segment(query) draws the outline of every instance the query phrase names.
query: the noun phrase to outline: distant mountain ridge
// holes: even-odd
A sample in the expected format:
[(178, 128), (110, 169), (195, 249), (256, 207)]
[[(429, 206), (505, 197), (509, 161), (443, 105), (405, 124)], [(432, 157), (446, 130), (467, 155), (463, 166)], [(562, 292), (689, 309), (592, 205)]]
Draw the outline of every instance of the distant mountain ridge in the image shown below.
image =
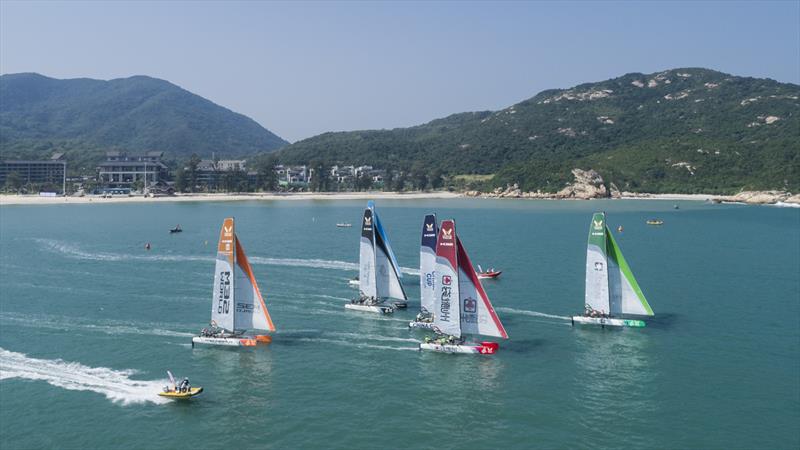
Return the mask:
[(498, 186), (517, 182), (523, 190), (557, 191), (572, 179), (571, 168), (596, 169), (606, 181), (624, 190), (647, 192), (712, 192), (725, 193), (742, 189), (782, 189), (800, 191), (800, 86), (766, 79), (738, 77), (703, 68), (685, 68), (648, 74), (632, 73), (601, 82), (582, 84), (569, 89), (547, 90), (503, 110), (460, 113), (410, 128), (327, 133), (294, 143), (278, 152), (281, 160), (290, 164), (322, 159), (330, 163), (370, 164), (385, 168), (440, 170), (448, 174), (496, 174), (489, 185)]
[(164, 151), (174, 157), (183, 157), (196, 153), (202, 155), (238, 156), (275, 150), (289, 143), (246, 116), (236, 113), (164, 80), (143, 76), (135, 76), (107, 81), (84, 78), (60, 80), (33, 73), (0, 75), (0, 154), (43, 157), (54, 151), (66, 151), (71, 159), (85, 158), (87, 152), (94, 155), (105, 150), (150, 151)]

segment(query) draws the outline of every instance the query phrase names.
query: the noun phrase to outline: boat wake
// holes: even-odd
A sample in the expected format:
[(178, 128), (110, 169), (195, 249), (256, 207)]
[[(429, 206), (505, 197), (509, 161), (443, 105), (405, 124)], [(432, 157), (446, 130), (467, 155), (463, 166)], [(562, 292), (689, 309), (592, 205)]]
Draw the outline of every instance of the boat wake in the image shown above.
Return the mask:
[(567, 316), (562, 316), (544, 313), (535, 311), (521, 310), (512, 308), (504, 307), (497, 307), (496, 310), (502, 312), (506, 312), (506, 313), (523, 315), (537, 317), (541, 317), (557, 319), (569, 321), (571, 318)]
[(129, 376), (134, 374), (135, 370), (124, 370), (120, 371), (102, 367), (90, 367), (74, 362), (67, 362), (59, 359), (53, 360), (31, 358), (24, 354), (10, 351), (0, 348), (0, 380), (18, 378), (23, 379), (44, 381), (54, 386), (69, 390), (82, 391), (92, 391), (103, 395), (113, 402), (125, 405), (149, 402), (159, 404), (166, 403), (170, 401), (156, 395), (167, 382), (166, 380), (132, 380)]
[[(216, 260), (210, 256), (158, 254), (137, 255), (100, 252), (89, 252), (73, 244), (51, 239), (33, 239), (46, 250), (76, 259), (113, 262), (120, 261), (167, 261), (171, 262), (192, 261), (200, 261), (211, 262)], [(349, 271), (359, 271), (358, 263), (334, 260), (289, 258), (273, 258), (248, 255), (248, 259), (251, 264), (270, 265), (288, 267), (302, 267)], [(402, 273), (419, 276), (419, 270), (411, 268), (401, 267)]]
[(355, 333), (339, 332), (326, 332), (325, 335), (328, 335), (346, 338), (361, 339), (380, 341), (399, 342), (409, 342), (419, 344), (420, 342), (419, 340), (411, 338), (405, 338), (388, 336), (376, 335), (368, 335)]
[(0, 323), (12, 324), (27, 327), (69, 331), (81, 330), (112, 335), (126, 334), (177, 337), (193, 337), (195, 333), (184, 332), (161, 328), (141, 328), (126, 322), (106, 321), (102, 323), (87, 323), (84, 319), (43, 315), (32, 315), (8, 313), (0, 313)]
[(296, 340), (303, 342), (307, 342), (331, 344), (349, 347), (387, 350), (404, 351), (419, 351), (419, 347), (398, 347), (392, 346), (371, 344), (367, 343), (333, 339), (321, 338), (307, 338), (299, 338)]

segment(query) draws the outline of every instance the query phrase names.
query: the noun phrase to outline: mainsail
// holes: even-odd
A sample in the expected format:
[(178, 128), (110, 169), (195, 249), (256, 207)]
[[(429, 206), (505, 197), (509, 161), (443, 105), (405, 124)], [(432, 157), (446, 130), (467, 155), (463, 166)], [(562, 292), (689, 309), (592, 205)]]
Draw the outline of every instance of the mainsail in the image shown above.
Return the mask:
[(610, 230), (607, 226), (604, 213), (595, 213), (591, 222), (587, 249), (585, 305), (595, 311), (613, 316), (624, 315), (645, 315), (650, 316), (654, 314), (623, 255)]
[[(391, 262), (393, 266), (399, 269), (399, 265), (395, 256), (387, 235), (383, 227), (379, 217), (377, 213), (374, 201), (370, 200), (367, 205), (373, 212), (375, 223), (375, 234), (383, 239), (385, 246), (387, 255)], [(402, 273), (398, 269), (397, 274), (398, 278), (402, 279)]]
[(436, 247), (436, 295), (434, 301), (434, 325), (441, 333), (459, 337), (463, 334), (470, 334), (508, 338), (507, 334), (488, 298), (476, 274), (464, 247), (456, 233), (454, 220), (444, 220), (441, 224)]
[(276, 331), (265, 304), (252, 270), (242, 246), (235, 232), (233, 218), (226, 218), (221, 229), (216, 264), (211, 318), (214, 325), (229, 331), (253, 329)]
[(408, 300), (400, 281), (400, 270), (394, 259), (394, 256), (388, 243), (388, 239), (380, 224), (378, 217), (371, 205), (365, 211), (362, 223), (362, 233), (360, 243), (360, 252), (359, 279), (361, 294), (366, 297), (381, 298), (390, 298)]
[(422, 230), (420, 252), (420, 291), (421, 313), (432, 313), (434, 309), (435, 285), (435, 271), (436, 261), (437, 225), (435, 214), (430, 214), (425, 216)]

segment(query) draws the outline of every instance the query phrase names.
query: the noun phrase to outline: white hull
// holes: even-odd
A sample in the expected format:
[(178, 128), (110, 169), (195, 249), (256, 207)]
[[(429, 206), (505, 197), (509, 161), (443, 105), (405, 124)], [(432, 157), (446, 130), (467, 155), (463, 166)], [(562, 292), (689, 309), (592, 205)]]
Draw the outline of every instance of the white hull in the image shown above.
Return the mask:
[(497, 349), (497, 344), (492, 343), (476, 344), (448, 344), (426, 343), (421, 343), (419, 347), (421, 351), (430, 351), (457, 354), (494, 354)]
[(349, 280), (348, 283), (349, 286), (352, 287), (356, 288), (360, 286), (360, 281), (358, 280)]
[(427, 329), (431, 330), (434, 328), (434, 324), (431, 322), (425, 322), (413, 321), (408, 324), (409, 328)]
[(582, 316), (572, 316), (572, 324), (596, 325), (605, 326), (630, 327), (634, 327), (638, 328), (645, 327), (646, 323), (641, 320), (628, 319), (610, 318), (598, 318)]
[(368, 305), (358, 304), (348, 303), (350, 304), (345, 304), (345, 308), (357, 311), (366, 312), (380, 313), (385, 314), (391, 313), (395, 310), (392, 306), (386, 305)]
[(203, 345), (210, 345), (234, 347), (246, 347), (255, 346), (257, 342), (255, 338), (247, 337), (241, 337), (237, 338), (231, 337), (216, 337), (196, 336), (192, 338), (192, 345), (200, 344)]
[(407, 308), (407, 302), (399, 301), (397, 302), (391, 302), (394, 307), (398, 309), (403, 309)]

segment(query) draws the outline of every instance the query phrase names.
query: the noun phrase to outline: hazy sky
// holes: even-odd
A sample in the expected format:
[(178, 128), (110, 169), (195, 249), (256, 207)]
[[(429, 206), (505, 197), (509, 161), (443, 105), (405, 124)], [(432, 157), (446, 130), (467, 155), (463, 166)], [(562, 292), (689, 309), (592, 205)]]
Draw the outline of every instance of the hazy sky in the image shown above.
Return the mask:
[(762, 2), (577, 2), (447, 3), (417, 2), (389, 3), (166, 2), (16, 2), (1, 0), (0, 5), (0, 73), (35, 72), (57, 78), (87, 77), (109, 79), (141, 74), (162, 78), (249, 117), (291, 142), (327, 131), (405, 127), (457, 112), (502, 108), (530, 97), (544, 89), (569, 87), (583, 82), (603, 80), (630, 72), (653, 72), (669, 68), (702, 66), (738, 75), (772, 78), (784, 82), (800, 83), (800, 1)]

